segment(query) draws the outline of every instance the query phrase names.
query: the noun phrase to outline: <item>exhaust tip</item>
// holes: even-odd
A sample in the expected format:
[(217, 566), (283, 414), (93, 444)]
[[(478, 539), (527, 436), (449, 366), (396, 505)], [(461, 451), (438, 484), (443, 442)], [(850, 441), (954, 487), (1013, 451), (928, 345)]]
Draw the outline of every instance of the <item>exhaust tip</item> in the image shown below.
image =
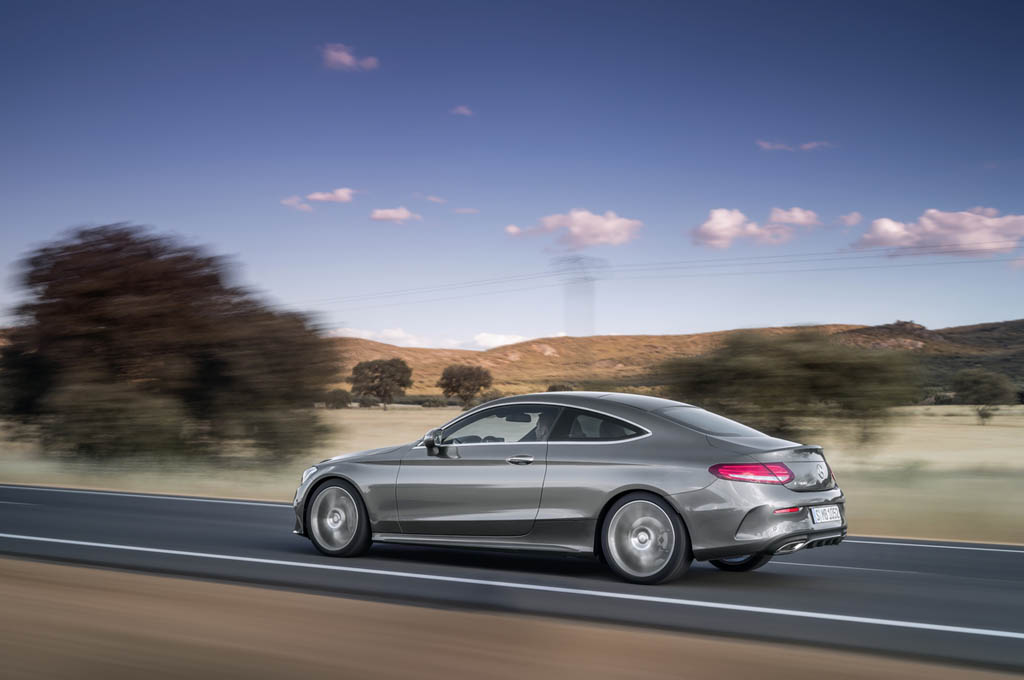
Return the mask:
[(796, 552), (801, 549), (806, 545), (806, 541), (802, 540), (789, 542), (783, 545), (775, 551), (775, 555), (791, 554)]

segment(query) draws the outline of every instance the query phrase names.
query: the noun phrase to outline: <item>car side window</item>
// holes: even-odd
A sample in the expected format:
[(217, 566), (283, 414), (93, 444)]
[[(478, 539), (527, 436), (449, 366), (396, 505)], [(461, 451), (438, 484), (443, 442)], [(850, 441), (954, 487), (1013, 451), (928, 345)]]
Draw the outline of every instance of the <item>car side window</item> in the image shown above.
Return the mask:
[(565, 409), (555, 428), (550, 441), (577, 441), (581, 442), (594, 441), (616, 441), (629, 439), (643, 435), (643, 431), (635, 426), (612, 417), (588, 411), (576, 409)]
[(524, 404), (515, 404), (486, 410), (457, 423), (444, 431), (443, 445), (453, 445), (499, 443), (537, 442), (547, 441), (561, 408), (552, 406)]

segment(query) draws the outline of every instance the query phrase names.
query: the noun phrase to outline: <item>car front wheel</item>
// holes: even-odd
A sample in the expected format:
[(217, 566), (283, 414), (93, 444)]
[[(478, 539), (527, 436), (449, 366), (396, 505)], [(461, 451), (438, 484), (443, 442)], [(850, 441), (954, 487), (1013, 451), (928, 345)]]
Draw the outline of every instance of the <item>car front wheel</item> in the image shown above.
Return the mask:
[(358, 491), (348, 482), (341, 480), (331, 480), (316, 489), (307, 506), (307, 520), (308, 534), (315, 547), (324, 555), (346, 557), (358, 555), (366, 551), (370, 544), (370, 528), (365, 506)]
[(617, 500), (606, 513), (601, 532), (601, 543), (603, 554), (610, 568), (624, 580), (641, 584), (655, 584), (670, 581), (683, 575), (693, 560), (687, 532), (680, 516), (664, 499), (649, 493), (637, 492), (628, 494)]

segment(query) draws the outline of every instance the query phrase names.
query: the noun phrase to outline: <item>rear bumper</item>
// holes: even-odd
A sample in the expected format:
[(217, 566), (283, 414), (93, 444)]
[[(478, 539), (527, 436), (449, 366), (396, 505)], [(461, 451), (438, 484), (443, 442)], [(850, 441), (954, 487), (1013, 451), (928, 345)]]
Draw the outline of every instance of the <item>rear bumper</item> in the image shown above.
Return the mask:
[[(752, 554), (774, 554), (789, 543), (804, 542), (798, 549), (832, 544), (841, 541), (846, 534), (847, 526), (844, 496), (840, 488), (810, 492), (795, 492), (784, 487), (719, 480), (703, 489), (673, 496), (671, 499), (685, 519), (689, 530), (694, 558), (704, 560)], [(837, 504), (842, 519), (833, 522), (815, 523), (812, 518), (811, 507)], [(776, 515), (775, 510), (797, 507), (798, 511)]]
[(840, 544), (847, 536), (847, 530), (844, 526), (840, 528), (815, 531), (801, 531), (778, 536), (766, 541), (748, 542), (715, 548), (694, 551), (694, 558), (700, 560), (706, 560), (754, 554), (789, 555), (803, 550)]

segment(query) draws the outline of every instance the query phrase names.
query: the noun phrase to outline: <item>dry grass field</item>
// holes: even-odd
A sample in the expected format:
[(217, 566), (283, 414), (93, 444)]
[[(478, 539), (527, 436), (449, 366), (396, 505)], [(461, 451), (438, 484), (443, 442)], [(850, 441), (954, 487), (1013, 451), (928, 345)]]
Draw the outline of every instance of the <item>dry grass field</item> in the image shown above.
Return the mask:
[(481, 351), (403, 347), (355, 338), (339, 338), (335, 340), (343, 375), (348, 375), (356, 362), (400, 357), (413, 369), (413, 394), (439, 394), (436, 383), (446, 365), (460, 363), (481, 366), (493, 372), (495, 388), (509, 394), (543, 390), (554, 382), (576, 383), (584, 375), (590, 383), (652, 387), (650, 372), (665, 360), (703, 355), (718, 349), (731, 335), (752, 331), (775, 336), (811, 329), (834, 337), (841, 344), (867, 349), (903, 350), (920, 359), (929, 385), (945, 385), (959, 368), (982, 367), (1012, 376), (1019, 384), (1024, 380), (1024, 319), (931, 330), (911, 322), (866, 326), (843, 324), (732, 330), (682, 335), (616, 335), (539, 338)]
[[(686, 335), (618, 335), (541, 338), (498, 347), (484, 351), (403, 347), (355, 338), (340, 338), (335, 341), (341, 360), (342, 375), (347, 375), (357, 362), (375, 359), (402, 358), (413, 370), (414, 385), (409, 392), (419, 394), (440, 394), (436, 383), (446, 365), (459, 363), (481, 366), (491, 371), (495, 378), (495, 388), (507, 393), (522, 393), (545, 390), (553, 382), (576, 382), (579, 376), (588, 376), (591, 381), (617, 383), (642, 379), (653, 367), (669, 359), (701, 355), (719, 348), (728, 336), (744, 331), (730, 330)], [(864, 328), (854, 325), (824, 325), (813, 328), (828, 335)], [(806, 326), (756, 329), (763, 334), (780, 335), (806, 330)]]
[[(971, 408), (956, 406), (926, 406), (895, 409), (893, 418), (878, 430), (874, 439), (861, 443), (849, 431), (833, 430), (808, 440), (823, 445), (847, 496), (851, 533), (987, 541), (1024, 544), (1024, 495), (1018, 491), (1024, 479), (1024, 406), (1003, 407), (987, 426), (978, 425)], [(269, 467), (222, 463), (129, 461), (106, 466), (43, 457), (32, 442), (3, 441), (0, 456), (0, 482), (281, 500), (290, 500), (300, 471), (307, 465), (332, 455), (413, 440), (460, 413), (456, 408), (393, 407), (389, 409), (353, 409), (321, 411), (332, 433), (319, 449), (286, 465)]]

